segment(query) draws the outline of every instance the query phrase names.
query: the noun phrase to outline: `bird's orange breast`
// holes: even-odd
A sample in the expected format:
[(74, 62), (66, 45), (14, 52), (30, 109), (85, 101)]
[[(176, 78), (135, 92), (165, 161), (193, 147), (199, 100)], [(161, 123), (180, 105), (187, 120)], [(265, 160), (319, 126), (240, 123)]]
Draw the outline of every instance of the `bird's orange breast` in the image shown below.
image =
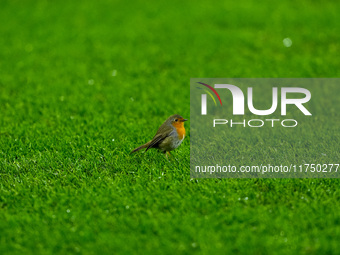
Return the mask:
[(185, 128), (183, 127), (181, 128), (177, 128), (177, 131), (179, 139), (182, 140), (185, 136)]
[(173, 124), (177, 131), (178, 137), (181, 141), (184, 138), (186, 133), (185, 132), (184, 123), (182, 122), (178, 123), (175, 123)]

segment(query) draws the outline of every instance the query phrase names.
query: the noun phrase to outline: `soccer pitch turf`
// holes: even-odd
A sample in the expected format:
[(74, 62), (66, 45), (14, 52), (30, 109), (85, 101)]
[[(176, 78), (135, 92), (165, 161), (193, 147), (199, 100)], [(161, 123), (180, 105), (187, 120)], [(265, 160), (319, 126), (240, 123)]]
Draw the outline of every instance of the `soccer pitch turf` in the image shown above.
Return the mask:
[[(154, 150), (129, 156), (131, 149), (150, 140), (161, 123), (169, 116), (176, 113), (190, 119), (190, 77), (303, 77), (314, 78), (339, 77), (340, 58), (336, 56), (340, 51), (339, 3), (335, 1), (320, 2), (314, 1), (247, 1), (243, 2), (199, 1), (151, 1), (98, 1), (16, 1), (2, 0), (0, 6), (0, 254), (129, 254), (134, 253), (159, 254), (337, 254), (340, 249), (340, 195), (338, 179), (190, 179), (190, 130), (187, 124), (187, 136), (181, 146), (171, 154), (176, 160), (167, 161), (162, 154)], [(332, 141), (327, 148), (329, 161), (339, 161), (339, 146), (326, 124), (313, 133), (317, 138)], [(230, 149), (235, 161), (243, 151), (233, 143)], [(301, 151), (297, 150), (290, 154), (301, 157)], [(333, 101), (339, 100), (339, 94), (334, 94)], [(322, 153), (317, 148), (312, 153)], [(254, 163), (262, 161), (258, 156)]]

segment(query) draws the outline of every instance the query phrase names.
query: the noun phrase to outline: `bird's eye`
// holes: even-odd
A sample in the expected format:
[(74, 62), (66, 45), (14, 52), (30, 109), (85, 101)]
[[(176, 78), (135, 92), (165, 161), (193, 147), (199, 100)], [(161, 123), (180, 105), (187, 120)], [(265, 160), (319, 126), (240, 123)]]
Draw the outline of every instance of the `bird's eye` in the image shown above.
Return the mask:
[(177, 120), (179, 119), (175, 119), (175, 122), (179, 121)]

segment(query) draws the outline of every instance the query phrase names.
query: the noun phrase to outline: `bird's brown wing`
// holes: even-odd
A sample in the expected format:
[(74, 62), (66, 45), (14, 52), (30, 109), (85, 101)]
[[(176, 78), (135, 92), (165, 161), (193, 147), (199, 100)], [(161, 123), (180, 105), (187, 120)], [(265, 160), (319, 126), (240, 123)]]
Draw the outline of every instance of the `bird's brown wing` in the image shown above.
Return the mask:
[(149, 150), (150, 148), (157, 147), (157, 143), (158, 144), (163, 141), (166, 137), (165, 137), (161, 135), (156, 135), (150, 142), (148, 146), (145, 151)]
[(171, 126), (165, 125), (165, 123), (163, 123), (152, 140), (150, 142), (145, 151), (146, 151), (151, 148), (156, 147), (157, 149), (157, 144), (161, 143), (164, 139), (170, 135), (173, 130)]

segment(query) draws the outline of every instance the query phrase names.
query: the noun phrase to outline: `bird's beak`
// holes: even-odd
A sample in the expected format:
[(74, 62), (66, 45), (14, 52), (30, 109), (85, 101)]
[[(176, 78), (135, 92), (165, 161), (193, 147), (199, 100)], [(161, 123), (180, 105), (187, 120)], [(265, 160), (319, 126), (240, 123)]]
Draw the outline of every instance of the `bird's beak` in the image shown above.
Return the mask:
[(180, 121), (184, 122), (188, 120), (189, 119), (183, 119)]

